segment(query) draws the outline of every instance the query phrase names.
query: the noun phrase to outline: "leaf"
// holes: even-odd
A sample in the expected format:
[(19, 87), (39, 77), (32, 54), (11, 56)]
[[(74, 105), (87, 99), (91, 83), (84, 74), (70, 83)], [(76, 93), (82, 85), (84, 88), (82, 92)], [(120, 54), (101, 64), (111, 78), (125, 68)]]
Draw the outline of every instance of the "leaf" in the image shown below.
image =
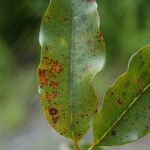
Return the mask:
[(150, 45), (145, 47), (140, 50), (131, 58), (127, 72), (119, 77), (118, 79), (106, 93), (103, 104), (102, 109), (98, 113), (95, 119), (94, 124), (94, 145), (108, 146), (117, 145), (121, 145), (130, 142), (134, 141), (146, 135), (150, 132), (150, 75)]
[(90, 1), (88, 0), (74, 0), (73, 2), (69, 0), (52, 0), (49, 7), (44, 16), (42, 22), (40, 34), (40, 43), (42, 48), (41, 55), (41, 59), (40, 64), (38, 69), (39, 79), (39, 91), (43, 110), (49, 122), (57, 132), (64, 136), (72, 139), (76, 142), (80, 140), (89, 128), (91, 125), (96, 111), (97, 113), (98, 100), (92, 86), (92, 80), (95, 74), (101, 70), (104, 65), (105, 61), (105, 45), (102, 34), (99, 30), (99, 16), (97, 10), (97, 5), (95, 0)]

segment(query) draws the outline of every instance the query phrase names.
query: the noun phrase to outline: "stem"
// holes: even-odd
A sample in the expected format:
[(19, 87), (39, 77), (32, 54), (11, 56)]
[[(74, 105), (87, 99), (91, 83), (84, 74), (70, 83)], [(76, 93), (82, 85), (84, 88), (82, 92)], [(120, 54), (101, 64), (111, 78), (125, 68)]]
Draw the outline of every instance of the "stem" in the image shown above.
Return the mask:
[(80, 150), (80, 148), (78, 144), (78, 142), (74, 141), (74, 145), (76, 150)]
[(88, 150), (94, 150), (95, 144), (92, 144)]

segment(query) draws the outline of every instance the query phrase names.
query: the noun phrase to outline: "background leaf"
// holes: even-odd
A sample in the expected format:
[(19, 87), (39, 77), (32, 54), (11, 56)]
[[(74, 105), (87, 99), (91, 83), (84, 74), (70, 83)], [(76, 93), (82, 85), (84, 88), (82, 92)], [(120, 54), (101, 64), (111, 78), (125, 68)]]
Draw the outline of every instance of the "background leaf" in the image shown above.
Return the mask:
[(119, 78), (114, 84), (106, 93), (102, 109), (99, 111), (95, 119), (94, 128), (94, 140), (95, 144), (106, 145), (106, 146), (113, 145), (119, 145), (127, 143), (138, 139), (143, 136), (148, 134), (150, 131), (149, 127), (150, 125), (150, 108), (149, 110), (150, 102), (149, 100), (150, 96), (150, 91), (149, 87), (150, 83), (150, 46), (146, 46), (135, 54), (131, 59), (127, 73), (123, 74)]
[(40, 42), (42, 49), (41, 55), (41, 59), (38, 71), (39, 75), (39, 91), (41, 98), (42, 107), (45, 114), (50, 123), (55, 129), (58, 132), (62, 135), (71, 138), (76, 141), (77, 141), (84, 135), (91, 125), (94, 115), (97, 111), (98, 98), (97, 98), (92, 86), (92, 79), (97, 72), (101, 70), (105, 62), (105, 45), (102, 34), (99, 30), (99, 16), (97, 10), (97, 5), (95, 1), (77, 0), (73, 1), (67, 0), (63, 1), (55, 0), (51, 1), (50, 5), (43, 19), (41, 28), (40, 37)]

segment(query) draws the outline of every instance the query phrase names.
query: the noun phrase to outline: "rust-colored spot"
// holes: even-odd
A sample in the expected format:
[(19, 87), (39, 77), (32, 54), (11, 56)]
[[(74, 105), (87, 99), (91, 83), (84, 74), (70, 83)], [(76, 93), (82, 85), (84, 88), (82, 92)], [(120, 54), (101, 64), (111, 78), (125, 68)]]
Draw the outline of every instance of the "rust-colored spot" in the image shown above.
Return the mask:
[(144, 89), (144, 87), (142, 83), (142, 80), (140, 79), (138, 80), (138, 84), (139, 92), (138, 90), (139, 94), (142, 94)]
[(55, 60), (51, 60), (51, 66), (50, 71), (51, 73), (56, 75), (57, 74), (61, 73), (63, 70), (63, 66), (62, 68), (61, 64), (59, 64), (58, 60), (53, 61)]
[(101, 32), (99, 32), (97, 37), (99, 42), (101, 43), (102, 48), (105, 48), (105, 44), (103, 36)]
[(118, 99), (117, 102), (120, 106), (121, 105), (123, 104), (123, 101), (120, 99)]
[(59, 118), (57, 115), (56, 117), (52, 117), (52, 120), (54, 124), (56, 124)]
[(52, 89), (57, 89), (59, 86), (60, 85), (56, 82), (52, 81), (51, 80), (50, 85)]
[(38, 71), (39, 74), (41, 87), (42, 86), (46, 86), (48, 83), (48, 79), (46, 77), (46, 70), (42, 69), (39, 69), (39, 73)]
[(54, 92), (53, 92), (50, 94), (46, 93), (46, 99), (49, 100), (55, 100), (57, 98), (58, 94)]

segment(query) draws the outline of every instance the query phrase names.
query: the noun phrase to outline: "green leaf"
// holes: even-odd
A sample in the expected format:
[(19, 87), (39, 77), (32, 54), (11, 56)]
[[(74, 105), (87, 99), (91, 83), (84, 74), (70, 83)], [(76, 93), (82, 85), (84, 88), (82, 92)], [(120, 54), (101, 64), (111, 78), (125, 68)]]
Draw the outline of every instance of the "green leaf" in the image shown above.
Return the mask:
[(49, 122), (55, 129), (59, 133), (64, 136), (72, 139), (77, 142), (84, 135), (91, 125), (96, 112), (97, 112), (98, 103), (98, 99), (92, 86), (92, 80), (95, 74), (101, 70), (104, 65), (105, 61), (105, 45), (102, 34), (99, 30), (99, 16), (97, 10), (97, 5), (95, 1), (83, 0), (52, 0), (49, 7), (44, 16), (42, 22), (40, 34), (40, 43), (42, 48), (41, 55), (41, 59), (40, 64), (38, 69), (39, 79), (39, 93), (40, 93), (43, 110)]
[(140, 50), (131, 58), (127, 72), (119, 77), (118, 79), (106, 93), (103, 104), (102, 109), (98, 113), (95, 119), (94, 124), (94, 145), (108, 146), (115, 145), (121, 145), (130, 142), (134, 141), (146, 135), (150, 132), (150, 94), (150, 45), (145, 47)]

